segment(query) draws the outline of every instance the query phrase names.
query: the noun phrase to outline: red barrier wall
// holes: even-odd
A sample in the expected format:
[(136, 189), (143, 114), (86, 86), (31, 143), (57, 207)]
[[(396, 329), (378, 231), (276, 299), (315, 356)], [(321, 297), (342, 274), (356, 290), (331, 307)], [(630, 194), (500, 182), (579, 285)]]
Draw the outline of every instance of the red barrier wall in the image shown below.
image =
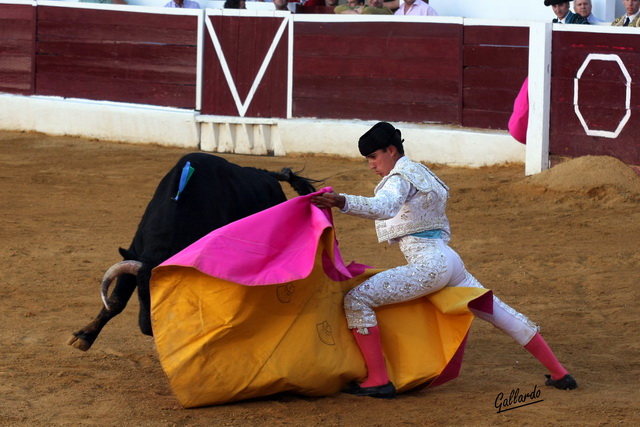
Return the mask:
[(0, 8), (0, 92), (27, 95), (33, 94), (34, 86), (34, 53), (36, 18), (36, 12), (37, 8), (29, 5), (2, 4)]
[(491, 129), (507, 129), (508, 121), (513, 110), (513, 102), (528, 73), (529, 27), (464, 26), (463, 87), (463, 126)]
[[(636, 83), (640, 78), (640, 37), (625, 34), (605, 34), (562, 32), (553, 32), (553, 46), (554, 60), (552, 64), (550, 142), (550, 153), (560, 155), (574, 157), (585, 155), (611, 155), (629, 164), (640, 165), (640, 143), (637, 136), (640, 125), (640, 86)], [(631, 78), (630, 90), (631, 99), (629, 120), (615, 138), (588, 135), (584, 128), (574, 107), (574, 80), (589, 54), (614, 55), (618, 57)], [(591, 60), (587, 65), (578, 83), (579, 103), (579, 110), (584, 119), (588, 129), (615, 132), (627, 111), (625, 103), (626, 95), (626, 78), (619, 63), (612, 60)], [(612, 55), (608, 59), (616, 59)]]
[(37, 73), (36, 94), (157, 105), (193, 109), (195, 104), (197, 30), (197, 16), (186, 16), (138, 13), (104, 10), (39, 6), (38, 13), (36, 61)]
[[(244, 104), (278, 29), (283, 22), (283, 18), (232, 16), (211, 16), (211, 23), (220, 42), (222, 52), (227, 63), (240, 100)], [(274, 54), (269, 62), (265, 73), (246, 112), (245, 117), (268, 117), (285, 118), (287, 113), (288, 31), (285, 30), (276, 46)], [(204, 51), (202, 114), (238, 116), (239, 114), (229, 85), (223, 73), (220, 59), (214, 49), (211, 34), (207, 31), (205, 36)]]
[[(528, 45), (528, 27), (466, 27), (462, 24), (394, 22), (309, 22), (291, 20), (289, 24), (294, 26), (292, 92), (292, 116), (331, 119), (387, 120), (421, 123), (436, 123), (505, 130), (515, 96), (526, 73)], [(103, 9), (45, 6), (2, 5), (2, 32), (11, 36), (0, 40), (0, 47), (6, 54), (0, 64), (0, 88), (6, 92), (44, 95), (156, 105), (192, 109), (196, 108), (197, 36), (198, 17)], [(283, 118), (287, 116), (287, 95), (289, 32), (283, 34), (250, 103), (247, 98), (272, 41), (284, 17), (226, 16), (215, 15), (210, 17), (232, 80), (228, 83), (208, 30), (204, 34), (201, 113), (213, 115)], [(230, 88), (237, 89), (237, 103)]]
[(463, 25), (452, 24), (345, 22), (297, 22), (295, 27), (293, 116), (298, 117), (313, 117), (339, 119), (385, 119), (390, 121), (425, 122), (461, 124), (462, 36)]
[[(287, 118), (288, 78), (292, 81), (292, 118), (377, 120), (383, 118), (393, 122), (435, 123), (487, 129), (506, 129), (516, 94), (528, 72), (529, 28), (431, 22), (388, 22), (342, 21), (316, 22), (288, 17), (215, 15), (210, 18), (230, 73), (231, 85), (227, 80), (208, 30), (204, 33), (201, 113), (236, 117)], [(0, 8), (0, 92), (27, 95), (45, 95), (183, 108), (195, 111), (199, 16), (116, 9), (12, 4), (1, 3)], [(628, 33), (577, 31), (556, 28), (552, 34), (550, 153), (563, 156), (612, 155), (629, 164), (640, 165), (640, 146), (634, 134), (640, 126), (640, 38)], [(276, 33), (284, 21), (293, 26), (293, 75), (289, 76), (289, 30), (285, 29), (250, 103), (246, 100)], [(237, 104), (230, 87), (237, 89)]]

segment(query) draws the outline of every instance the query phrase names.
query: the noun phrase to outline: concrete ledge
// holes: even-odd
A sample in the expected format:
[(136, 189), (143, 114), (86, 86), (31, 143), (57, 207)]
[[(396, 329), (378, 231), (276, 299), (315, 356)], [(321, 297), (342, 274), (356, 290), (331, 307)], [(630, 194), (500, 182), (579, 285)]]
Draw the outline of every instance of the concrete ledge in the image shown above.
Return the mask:
[(202, 121), (200, 125), (201, 127), (201, 141), (200, 146), (201, 150), (210, 152), (243, 154), (260, 155), (272, 155), (281, 156), (285, 155), (279, 135), (277, 122), (269, 123), (260, 122), (256, 123), (250, 121), (240, 122), (234, 120), (229, 122), (217, 121)]
[(56, 97), (21, 96), (0, 94), (0, 103), (3, 113), (0, 117), (0, 128), (8, 130), (33, 131), (56, 135), (71, 135), (88, 138), (135, 143), (153, 143), (173, 146), (198, 148), (200, 139), (199, 127), (195, 119), (196, 115), (194, 111), (142, 105), (92, 101), (80, 99), (68, 99)]
[[(477, 167), (507, 163), (525, 163), (525, 146), (514, 139), (505, 131), (492, 131), (474, 130), (440, 125), (405, 123), (393, 122), (394, 126), (401, 130), (406, 152), (413, 160), (447, 165)], [(279, 122), (278, 129), (285, 153), (319, 153), (349, 157), (360, 157), (357, 147), (357, 141), (376, 121), (343, 121), (290, 119)]]
[[(265, 119), (199, 115), (196, 111), (119, 103), (48, 97), (34, 97), (0, 94), (0, 103), (3, 113), (0, 117), (0, 129), (20, 131), (33, 131), (56, 135), (66, 135), (132, 143), (149, 143), (198, 149), (211, 152), (259, 155), (322, 154), (359, 158), (357, 147), (358, 138), (373, 125), (376, 121), (297, 119)], [(456, 166), (478, 167), (506, 163), (525, 163), (525, 146), (514, 140), (507, 132), (475, 130), (449, 126), (393, 122), (405, 140), (405, 151), (413, 160)]]

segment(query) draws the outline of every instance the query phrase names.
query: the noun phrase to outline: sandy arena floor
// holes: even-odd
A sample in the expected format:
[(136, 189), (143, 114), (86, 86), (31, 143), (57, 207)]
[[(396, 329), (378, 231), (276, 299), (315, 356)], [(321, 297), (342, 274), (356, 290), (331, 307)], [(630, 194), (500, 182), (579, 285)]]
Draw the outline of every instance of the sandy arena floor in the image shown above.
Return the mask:
[[(144, 209), (162, 175), (188, 150), (164, 147), (128, 145), (27, 133), (0, 132), (0, 256), (4, 259), (0, 292), (0, 426), (100, 425), (109, 426), (385, 426), (408, 425), (427, 426), (558, 426), (640, 425), (640, 374), (639, 305), (640, 179), (625, 166), (609, 158), (583, 158), (566, 162), (532, 179), (525, 179), (523, 164), (473, 169), (429, 165), (451, 188), (449, 213), (453, 234), (451, 245), (461, 254), (468, 268), (488, 289), (541, 325), (543, 335), (581, 386), (577, 391), (561, 391), (544, 386), (545, 369), (512, 339), (479, 320), (473, 323), (461, 375), (449, 384), (383, 401), (341, 394), (322, 398), (282, 396), (186, 411), (179, 406), (158, 363), (153, 341), (139, 332), (137, 325), (137, 300), (107, 326), (91, 350), (83, 353), (65, 344), (72, 332), (87, 323), (100, 310), (99, 281), (106, 268), (121, 259), (116, 248), (128, 246)], [(313, 178), (323, 178), (338, 191), (370, 195), (378, 178), (363, 161), (315, 156), (275, 158), (223, 155), (238, 164), (278, 170), (287, 165)], [(343, 258), (387, 269), (404, 261), (397, 248), (377, 243), (372, 222), (335, 214)], [(495, 408), (496, 396), (519, 389), (522, 394), (537, 387), (543, 402), (500, 413)]]

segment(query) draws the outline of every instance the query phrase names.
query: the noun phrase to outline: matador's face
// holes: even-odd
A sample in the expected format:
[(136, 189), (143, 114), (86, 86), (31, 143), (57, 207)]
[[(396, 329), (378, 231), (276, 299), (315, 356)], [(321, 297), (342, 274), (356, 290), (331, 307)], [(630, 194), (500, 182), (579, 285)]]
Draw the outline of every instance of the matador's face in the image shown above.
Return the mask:
[(396, 155), (397, 151), (394, 146), (390, 146), (384, 149), (379, 149), (375, 151), (366, 157), (368, 161), (369, 167), (378, 175), (382, 177), (388, 175), (395, 165), (397, 159)]

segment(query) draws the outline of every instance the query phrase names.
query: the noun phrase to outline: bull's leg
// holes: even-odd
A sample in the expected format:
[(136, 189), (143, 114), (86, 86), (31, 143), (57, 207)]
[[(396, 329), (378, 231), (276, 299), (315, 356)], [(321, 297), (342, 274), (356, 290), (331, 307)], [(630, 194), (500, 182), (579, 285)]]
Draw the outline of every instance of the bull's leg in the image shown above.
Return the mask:
[(149, 264), (145, 264), (138, 273), (138, 296), (140, 305), (139, 314), (139, 326), (142, 333), (146, 335), (153, 336), (150, 312), (150, 294), (149, 285), (151, 277), (151, 269)]
[(153, 336), (150, 312), (150, 299), (149, 290), (144, 291), (140, 288), (138, 288), (138, 294), (140, 303), (139, 320), (139, 326), (142, 333), (146, 335)]
[(103, 307), (98, 315), (88, 324), (83, 328), (73, 333), (73, 336), (68, 340), (68, 344), (80, 350), (85, 351), (89, 350), (98, 336), (102, 329), (111, 319), (119, 314), (123, 311), (132, 295), (135, 290), (137, 284), (135, 276), (127, 274), (121, 276), (117, 279), (116, 286), (108, 299), (109, 309)]

